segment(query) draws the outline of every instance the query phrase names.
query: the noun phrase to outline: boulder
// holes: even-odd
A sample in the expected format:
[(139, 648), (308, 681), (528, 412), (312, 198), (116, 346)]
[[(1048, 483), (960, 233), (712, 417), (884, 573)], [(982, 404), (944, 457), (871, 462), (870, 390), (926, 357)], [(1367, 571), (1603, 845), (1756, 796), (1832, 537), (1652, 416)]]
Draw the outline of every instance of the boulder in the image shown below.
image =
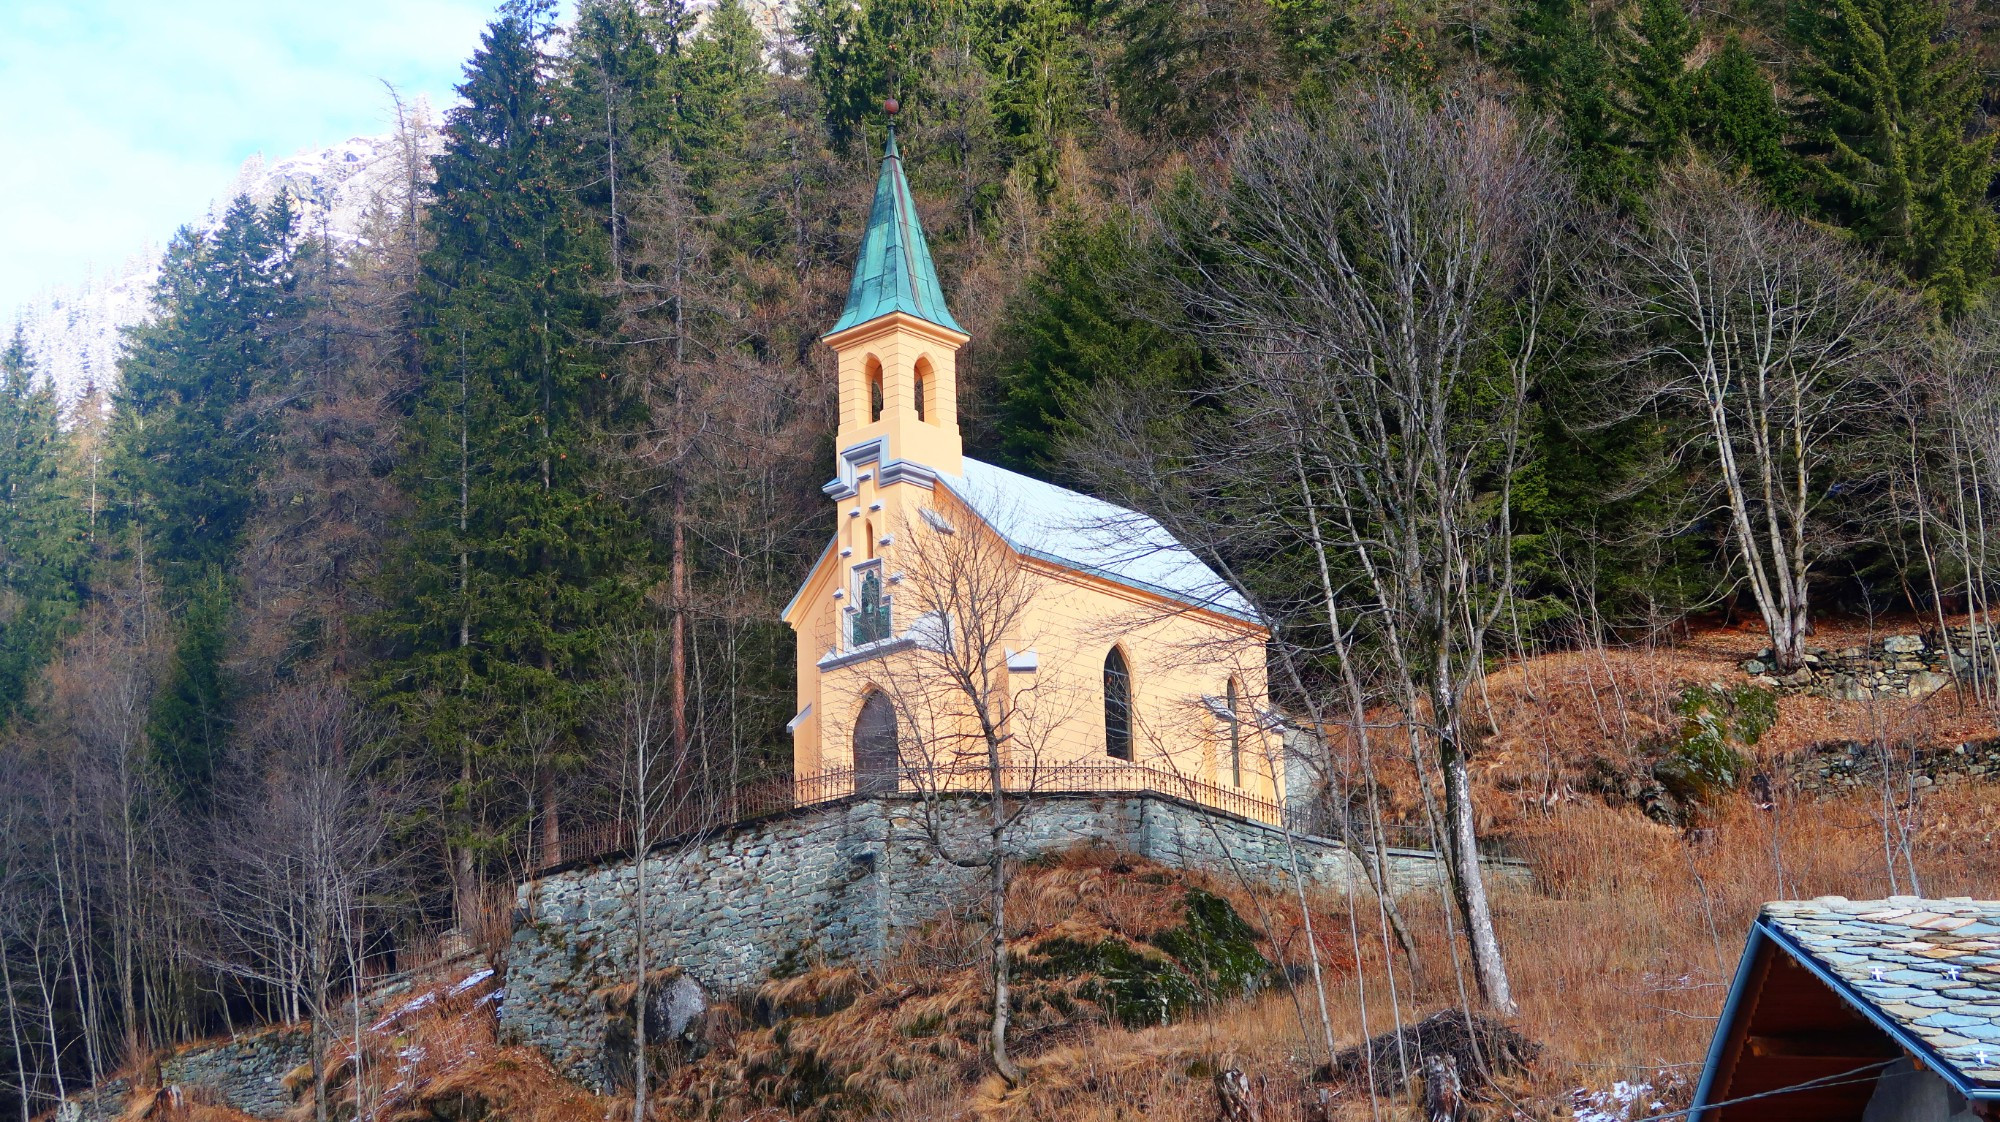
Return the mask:
[(1883, 642), (1884, 651), (1891, 654), (1908, 654), (1921, 653), (1926, 649), (1925, 644), (1921, 637), (1914, 635), (1899, 635), (1890, 637)]
[(1909, 696), (1914, 698), (1927, 696), (1942, 689), (1950, 680), (1947, 676), (1931, 671), (1925, 670), (1911, 674), (1908, 686)]

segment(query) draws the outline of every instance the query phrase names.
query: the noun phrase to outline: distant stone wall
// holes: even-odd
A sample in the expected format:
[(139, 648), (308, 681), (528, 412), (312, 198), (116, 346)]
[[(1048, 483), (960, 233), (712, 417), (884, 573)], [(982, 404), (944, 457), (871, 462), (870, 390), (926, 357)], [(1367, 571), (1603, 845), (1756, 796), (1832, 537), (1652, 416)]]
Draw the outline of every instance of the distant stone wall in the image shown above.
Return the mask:
[(292, 1099), (282, 1083), (288, 1073), (311, 1062), (311, 1034), (309, 1029), (274, 1029), (211, 1046), (190, 1049), (162, 1061), (160, 1071), (163, 1085), (208, 1088), (230, 1106), (256, 1118), (276, 1118), (292, 1106)]
[[(159, 1058), (158, 1074), (161, 1085), (204, 1090), (235, 1109), (258, 1118), (276, 1119), (291, 1109), (295, 1101), (284, 1085), (285, 1077), (311, 1061), (311, 1031), (308, 1025), (284, 1025), (248, 1031), (225, 1041), (194, 1044)], [(441, 942), (439, 957), (417, 968), (375, 979), (362, 998), (363, 1015), (371, 1023), (406, 1006), (413, 993), (489, 970), (487, 961), (461, 934), (448, 931)], [(119, 1076), (71, 1097), (58, 1111), (55, 1122), (112, 1122), (123, 1114), (132, 1092), (132, 1079)], [(145, 1086), (153, 1085), (148, 1071)]]
[(1768, 648), (1740, 666), (1761, 684), (1786, 692), (1812, 694), (1842, 700), (1866, 700), (1878, 697), (1926, 697), (1972, 669), (1976, 650), (1982, 672), (1991, 676), (2000, 662), (2000, 650), (1993, 634), (1961, 625), (1938, 633), (1893, 635), (1868, 645), (1832, 650), (1813, 648), (1806, 653), (1805, 665), (1790, 673), (1779, 673)]
[[(160, 1060), (159, 1072), (162, 1085), (205, 1090), (232, 1108), (257, 1118), (276, 1119), (293, 1106), (293, 1099), (282, 1083), (287, 1074), (311, 1060), (310, 1030), (288, 1027), (246, 1034), (224, 1042), (196, 1045)], [(67, 1101), (57, 1115), (58, 1122), (112, 1122), (123, 1113), (131, 1095), (131, 1080), (119, 1077)]]
[[(767, 977), (779, 965), (813, 960), (878, 962), (906, 936), (946, 912), (974, 913), (982, 907), (981, 872), (944, 860), (929, 839), (925, 803), (912, 797), (851, 798), (809, 811), (742, 825), (687, 846), (658, 849), (647, 860), (647, 940), (649, 967), (678, 967), (711, 992), (739, 990)], [(542, 1048), (564, 1073), (590, 1086), (606, 1087), (604, 990), (629, 982), (634, 942), (635, 861), (627, 859), (570, 868), (521, 885), (501, 1019), (503, 1036)], [(1016, 825), (1010, 841), (1015, 856), (1024, 858), (1095, 843), (1177, 867), (1288, 884), (1292, 862), (1283, 831), (1158, 795), (1042, 796)], [(1365, 881), (1353, 856), (1337, 842), (1300, 838), (1297, 854), (1302, 875), (1317, 889), (1343, 892)], [(954, 799), (936, 819), (948, 848), (977, 854), (987, 806), (982, 799)], [(1436, 884), (1441, 871), (1433, 853), (1392, 849), (1389, 874), (1398, 892)], [(1525, 882), (1526, 867), (1511, 861), (1491, 863), (1500, 878)]]
[(1890, 747), (1886, 751), (1874, 745), (1851, 742), (1839, 742), (1817, 745), (1782, 761), (1782, 773), (1792, 790), (1807, 797), (1830, 797), (1880, 786), (1886, 769), (1893, 785), (1899, 788), (1927, 789), (1969, 782), (2000, 782), (2000, 738), (1933, 747)]

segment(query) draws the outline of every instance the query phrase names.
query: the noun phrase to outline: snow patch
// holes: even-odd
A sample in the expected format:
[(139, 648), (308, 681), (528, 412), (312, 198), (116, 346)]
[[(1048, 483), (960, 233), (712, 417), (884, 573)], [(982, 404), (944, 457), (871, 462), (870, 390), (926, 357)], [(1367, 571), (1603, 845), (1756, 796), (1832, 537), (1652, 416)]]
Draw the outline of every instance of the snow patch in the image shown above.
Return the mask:
[(1606, 1090), (1594, 1091), (1581, 1087), (1571, 1093), (1575, 1122), (1630, 1122), (1664, 1109), (1666, 1104), (1654, 1097), (1654, 1086), (1650, 1083), (1619, 1080)]

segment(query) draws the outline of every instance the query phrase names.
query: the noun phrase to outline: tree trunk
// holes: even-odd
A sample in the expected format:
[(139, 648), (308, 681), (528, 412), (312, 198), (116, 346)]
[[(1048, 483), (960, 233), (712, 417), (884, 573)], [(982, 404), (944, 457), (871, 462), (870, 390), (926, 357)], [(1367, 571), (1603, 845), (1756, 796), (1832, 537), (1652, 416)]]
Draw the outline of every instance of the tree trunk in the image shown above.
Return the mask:
[[(670, 574), (670, 597), (671, 615), (670, 654), (671, 706), (670, 721), (672, 759), (685, 766), (689, 740), (688, 715), (688, 683), (686, 641), (686, 619), (688, 604), (688, 578), (686, 554), (686, 531), (687, 507), (684, 487), (677, 476), (674, 486)], [(702, 794), (707, 798), (715, 793), (712, 786)]]
[(1448, 848), (1453, 867), (1452, 878), (1481, 996), (1500, 1014), (1511, 1017), (1518, 1014), (1494, 927), (1476, 844), (1475, 816), (1468, 766), (1455, 734), (1447, 729), (1440, 739), (1440, 754), (1444, 780), (1447, 821), (1450, 834)]
[(546, 866), (562, 859), (562, 845), (559, 800), (554, 765), (550, 764), (543, 766), (540, 778), (542, 811), (541, 834), (542, 865)]
[[(990, 1055), (995, 1070), (1010, 1087), (1019, 1086), (1022, 1076), (1008, 1054), (1007, 1041), (1011, 1015), (1010, 975), (1006, 931), (1005, 899), (1007, 888), (1004, 852), (996, 845), (990, 864), (990, 884), (992, 900), (992, 926), (991, 930), (993, 1002)], [(994, 801), (997, 805), (999, 798), (996, 790)]]

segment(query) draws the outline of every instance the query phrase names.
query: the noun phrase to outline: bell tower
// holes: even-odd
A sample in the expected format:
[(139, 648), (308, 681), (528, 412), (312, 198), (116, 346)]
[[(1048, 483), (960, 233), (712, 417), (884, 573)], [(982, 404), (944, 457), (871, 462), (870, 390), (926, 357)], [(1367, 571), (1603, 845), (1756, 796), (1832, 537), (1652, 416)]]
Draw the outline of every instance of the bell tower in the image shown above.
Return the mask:
[[(958, 425), (955, 367), (956, 352), (969, 338), (948, 310), (902, 168), (892, 123), (865, 233), (843, 314), (823, 339), (838, 354), (840, 415), (836, 438), (842, 476), (848, 477), (850, 466), (871, 451), (884, 467), (898, 460), (952, 476), (962, 475), (962, 442)], [(895, 112), (893, 100), (884, 109)]]

